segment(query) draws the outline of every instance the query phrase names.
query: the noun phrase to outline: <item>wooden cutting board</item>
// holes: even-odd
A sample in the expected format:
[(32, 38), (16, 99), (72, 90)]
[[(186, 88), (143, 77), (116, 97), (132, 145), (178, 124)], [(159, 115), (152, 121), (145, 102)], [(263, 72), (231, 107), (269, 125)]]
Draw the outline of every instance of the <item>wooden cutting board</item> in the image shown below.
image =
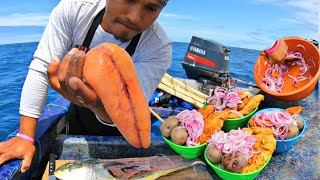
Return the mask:
[[(56, 162), (56, 168), (57, 168), (63, 165), (63, 164), (67, 164), (66, 163), (74, 161), (75, 160), (58, 160), (54, 161)], [(48, 162), (44, 173), (42, 179), (43, 180), (48, 180), (49, 178), (49, 162)]]
[[(199, 165), (195, 166), (194, 165), (194, 170), (191, 168), (181, 171), (177, 172), (173, 174), (158, 178), (160, 180), (167, 180), (186, 179), (191, 179), (204, 180), (208, 180), (212, 179), (211, 175), (210, 175), (205, 166)], [(57, 168), (68, 162), (72, 162), (75, 160), (56, 160), (56, 168)], [(48, 163), (46, 167), (45, 171), (43, 175), (42, 180), (47, 180), (49, 179), (48, 174), (49, 176), (49, 168)]]

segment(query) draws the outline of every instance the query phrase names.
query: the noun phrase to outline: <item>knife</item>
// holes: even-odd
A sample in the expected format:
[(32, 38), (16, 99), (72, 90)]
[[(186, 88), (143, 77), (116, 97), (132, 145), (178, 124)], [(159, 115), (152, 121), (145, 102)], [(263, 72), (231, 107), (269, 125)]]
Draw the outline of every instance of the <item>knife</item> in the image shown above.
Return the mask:
[(56, 178), (54, 174), (55, 168), (55, 161), (57, 157), (55, 154), (51, 153), (50, 155), (49, 166), (49, 180), (56, 180)]

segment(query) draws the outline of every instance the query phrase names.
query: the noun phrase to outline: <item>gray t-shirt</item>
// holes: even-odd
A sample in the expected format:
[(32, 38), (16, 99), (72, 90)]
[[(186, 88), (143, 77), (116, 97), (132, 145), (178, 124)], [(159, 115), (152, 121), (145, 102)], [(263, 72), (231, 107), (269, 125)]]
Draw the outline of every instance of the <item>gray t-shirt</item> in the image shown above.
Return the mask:
[[(34, 54), (34, 58), (29, 67), (29, 69), (22, 91), (20, 105), (20, 114), (31, 117), (38, 118), (40, 115), (47, 97), (49, 83), (47, 76), (47, 68), (53, 56), (57, 56), (60, 60), (76, 45), (81, 45), (94, 18), (105, 6), (106, 0), (62, 0), (54, 9), (51, 14), (48, 24)], [(149, 100), (157, 87), (161, 79), (171, 64), (172, 54), (172, 43), (164, 31), (156, 21), (151, 27), (142, 33), (140, 40), (132, 57), (144, 95)], [(113, 35), (106, 32), (100, 27), (98, 27), (92, 41), (90, 48), (104, 42), (111, 42), (125, 48), (130, 42), (121, 42), (115, 39)]]

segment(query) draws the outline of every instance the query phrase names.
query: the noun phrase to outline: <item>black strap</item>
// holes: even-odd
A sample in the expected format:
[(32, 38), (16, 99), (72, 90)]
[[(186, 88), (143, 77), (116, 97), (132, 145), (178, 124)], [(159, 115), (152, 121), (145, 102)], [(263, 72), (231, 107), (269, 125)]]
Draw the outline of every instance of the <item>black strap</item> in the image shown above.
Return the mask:
[(126, 50), (131, 57), (134, 53), (136, 49), (138, 43), (141, 36), (141, 33), (138, 34), (132, 38), (131, 42), (129, 44), (126, 48)]
[(104, 13), (105, 9), (102, 9), (97, 15), (94, 19), (88, 32), (82, 45), (83, 46), (89, 48), (90, 45), (96, 30), (100, 23), (103, 18)]

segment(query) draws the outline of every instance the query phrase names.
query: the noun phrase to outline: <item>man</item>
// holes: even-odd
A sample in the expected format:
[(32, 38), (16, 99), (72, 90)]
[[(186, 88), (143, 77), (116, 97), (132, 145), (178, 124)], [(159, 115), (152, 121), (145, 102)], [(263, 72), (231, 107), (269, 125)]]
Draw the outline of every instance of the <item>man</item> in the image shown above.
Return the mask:
[[(51, 83), (55, 90), (60, 84), (61, 88), (58, 92), (75, 105), (73, 105), (75, 113), (83, 110), (87, 111), (85, 114), (91, 113), (90, 117), (97, 116), (101, 123), (96, 119), (89, 121), (105, 128), (111, 128), (112, 124), (95, 93), (90, 88), (85, 85), (80, 78), (75, 77), (72, 67), (82, 63), (85, 57), (85, 53), (72, 47), (81, 45), (81, 49), (91, 48), (103, 42), (112, 42), (124, 48), (130, 53), (134, 63), (143, 92), (146, 98), (149, 99), (159, 83), (164, 74), (171, 64), (172, 48), (172, 44), (161, 27), (156, 21), (162, 9), (166, 4), (168, 0), (62, 0), (53, 10), (48, 24), (36, 51), (22, 90), (20, 106), (20, 130), (18, 135), (6, 142), (0, 143), (0, 165), (9, 160), (16, 158), (23, 159), (21, 169), (23, 173), (30, 167), (35, 150), (33, 143), (36, 129), (37, 121), (40, 115), (47, 96), (48, 84), (47, 69)], [(57, 70), (60, 64), (59, 59), (67, 60), (69, 64), (67, 68), (59, 67), (66, 74), (62, 75)], [(51, 78), (59, 76), (59, 84), (54, 84)], [(91, 28), (97, 20), (100, 16), (100, 20), (95, 28)], [(94, 29), (90, 36), (90, 29)]]

